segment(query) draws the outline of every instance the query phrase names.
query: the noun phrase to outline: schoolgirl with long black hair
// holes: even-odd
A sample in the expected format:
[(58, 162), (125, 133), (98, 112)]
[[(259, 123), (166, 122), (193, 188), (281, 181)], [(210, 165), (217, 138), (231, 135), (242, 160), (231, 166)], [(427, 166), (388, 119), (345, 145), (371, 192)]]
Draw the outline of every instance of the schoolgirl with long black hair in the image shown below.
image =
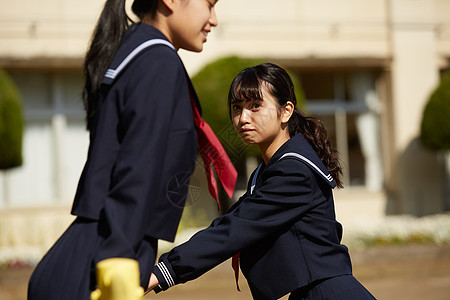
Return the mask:
[(216, 0), (133, 0), (132, 10), (140, 22), (132, 22), (126, 13), (125, 0), (106, 0), (85, 58), (84, 71), (86, 78), (83, 94), (90, 140), (87, 160), (80, 179), (71, 212), (77, 217), (74, 221), (36, 267), (29, 281), (28, 299), (35, 300), (89, 299), (91, 291), (96, 288), (95, 267), (99, 261), (113, 257), (127, 257), (139, 261), (141, 287), (147, 287), (156, 256), (158, 239), (173, 241), (185, 202), (190, 178), (196, 165), (197, 147), (200, 135), (198, 127), (200, 107), (189, 78), (177, 51), (181, 49), (197, 52), (201, 51), (209, 33), (218, 23), (215, 11)]
[(293, 83), (285, 70), (274, 64), (267, 63), (243, 70), (232, 82), (228, 96), (231, 120), (244, 143), (259, 146), (263, 162), (251, 175), (246, 192), (226, 214), (214, 220), (210, 226), (194, 235), (190, 240), (162, 255), (152, 274), (149, 287), (157, 292), (198, 277), (215, 266), (232, 257), (234, 262), (240, 261), (241, 269), (248, 282), (253, 298), (273, 300), (290, 293), (289, 299), (335, 299), (346, 300), (375, 298), (353, 277), (350, 258), (346, 246), (341, 244), (342, 226), (336, 221), (332, 188), (342, 187), (340, 166), (337, 152), (333, 147), (322, 124), (318, 119), (306, 116), (297, 109)]

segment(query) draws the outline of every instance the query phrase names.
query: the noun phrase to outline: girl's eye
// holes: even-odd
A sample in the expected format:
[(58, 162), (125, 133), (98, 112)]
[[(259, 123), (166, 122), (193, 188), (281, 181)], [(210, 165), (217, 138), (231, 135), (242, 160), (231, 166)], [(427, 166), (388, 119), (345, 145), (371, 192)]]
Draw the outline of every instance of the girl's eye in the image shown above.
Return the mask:
[(233, 110), (236, 111), (240, 110), (241, 109), (240, 105), (234, 104), (232, 107)]
[(259, 103), (255, 103), (252, 105), (252, 109), (256, 109), (261, 107)]

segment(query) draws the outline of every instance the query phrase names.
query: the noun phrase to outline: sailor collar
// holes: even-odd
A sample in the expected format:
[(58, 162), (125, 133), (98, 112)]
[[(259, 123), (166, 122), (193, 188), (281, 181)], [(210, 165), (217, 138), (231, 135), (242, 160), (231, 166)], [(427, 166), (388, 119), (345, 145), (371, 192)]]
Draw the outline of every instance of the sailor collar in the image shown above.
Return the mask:
[(305, 139), (301, 133), (297, 134), (280, 147), (268, 162), (267, 166), (264, 166), (264, 164), (259, 165), (254, 174), (250, 187), (250, 193), (252, 193), (256, 185), (257, 178), (259, 173), (264, 169), (281, 160), (287, 158), (293, 158), (299, 160), (305, 164), (314, 172), (328, 184), (331, 188), (335, 188), (336, 184), (333, 178), (315, 152), (310, 145)]
[[(176, 54), (176, 49), (165, 37), (161, 32), (152, 26), (144, 24), (134, 24), (129, 30), (124, 38), (124, 44), (122, 45), (123, 49), (119, 48), (118, 52), (113, 60), (102, 81), (102, 84), (107, 85), (112, 85), (121, 72), (141, 53), (145, 50), (153, 46), (161, 45), (166, 46), (173, 50)], [(197, 95), (187, 72), (177, 53), (177, 56), (180, 60), (180, 62), (184, 69), (188, 82), (191, 95), (198, 110), (201, 116), (202, 112), (200, 103)]]
[(131, 63), (134, 58), (138, 56), (141, 52), (152, 46), (157, 45), (163, 45), (167, 46), (175, 51), (176, 51), (175, 47), (167, 40), (156, 38), (158, 39), (151, 39), (144, 42), (139, 45), (135, 48), (117, 65), (113, 64), (111, 66), (107, 71), (102, 82), (104, 84), (111, 85), (117, 77), (127, 66), (127, 65)]

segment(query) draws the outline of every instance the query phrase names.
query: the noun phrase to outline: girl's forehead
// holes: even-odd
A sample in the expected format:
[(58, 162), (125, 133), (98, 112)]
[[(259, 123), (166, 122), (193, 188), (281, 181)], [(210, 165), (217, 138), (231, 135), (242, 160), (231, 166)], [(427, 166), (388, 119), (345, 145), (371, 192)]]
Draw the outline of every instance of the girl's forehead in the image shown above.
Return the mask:
[(232, 99), (231, 103), (243, 103), (254, 102), (256, 101), (261, 102), (265, 100), (262, 98), (253, 99), (249, 99), (245, 98), (247, 99)]
[(238, 102), (247, 101), (252, 101), (257, 100), (262, 101), (264, 96), (268, 91), (264, 84), (259, 83), (257, 84), (248, 84), (248, 85), (241, 83), (236, 88), (233, 94), (233, 102), (240, 101)]
[(265, 100), (263, 99), (263, 95), (259, 93), (258, 94), (240, 93), (238, 92), (235, 96), (237, 97), (233, 97), (231, 102), (234, 103), (240, 102), (238, 103), (244, 102), (261, 101)]

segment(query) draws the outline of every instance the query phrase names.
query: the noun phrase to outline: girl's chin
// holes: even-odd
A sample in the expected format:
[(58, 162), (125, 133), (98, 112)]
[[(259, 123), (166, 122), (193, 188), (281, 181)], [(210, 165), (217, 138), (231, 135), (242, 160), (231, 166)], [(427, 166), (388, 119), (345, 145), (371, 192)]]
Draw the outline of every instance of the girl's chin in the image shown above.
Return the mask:
[(239, 134), (239, 136), (241, 140), (245, 145), (249, 146), (257, 144), (257, 141), (256, 141), (254, 136), (250, 134), (246, 133), (242, 134)]
[(256, 143), (255, 141), (247, 139), (241, 139), (244, 144), (248, 146), (255, 145)]

